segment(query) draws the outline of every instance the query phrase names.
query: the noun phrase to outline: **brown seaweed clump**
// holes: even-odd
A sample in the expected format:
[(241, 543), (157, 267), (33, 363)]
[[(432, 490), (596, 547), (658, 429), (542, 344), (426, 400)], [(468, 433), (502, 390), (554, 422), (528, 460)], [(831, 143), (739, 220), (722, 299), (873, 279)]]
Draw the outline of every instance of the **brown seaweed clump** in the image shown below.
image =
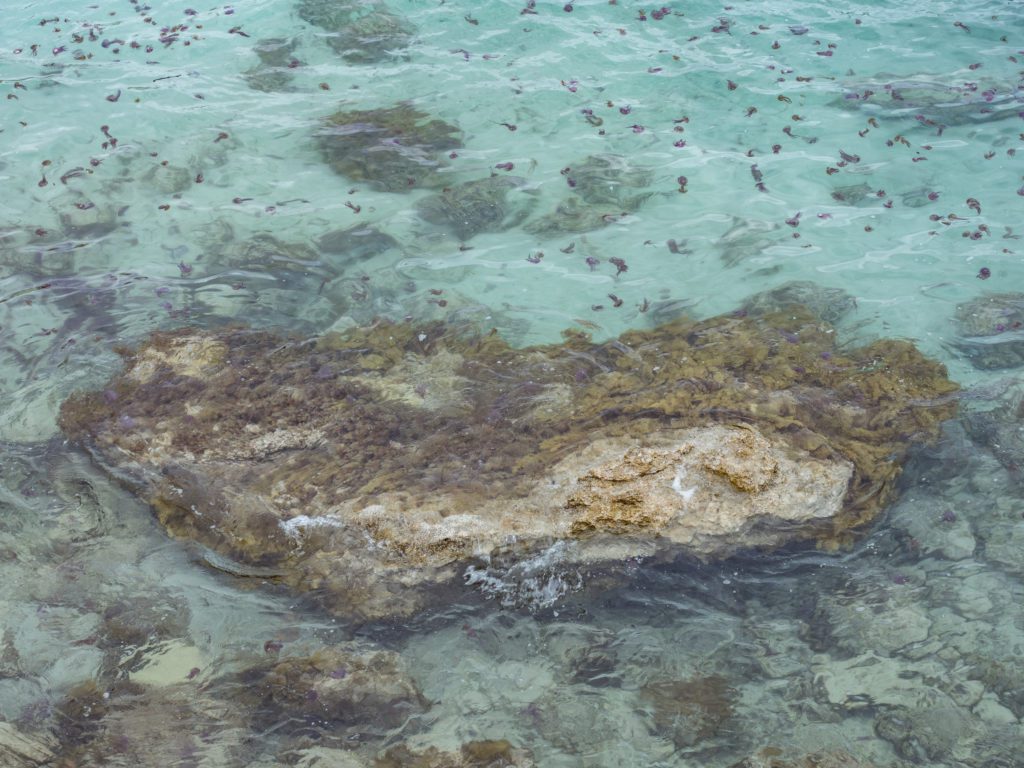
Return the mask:
[(367, 110), (339, 111), (325, 119), (316, 136), (316, 141), (327, 162), (334, 171), (352, 180), (365, 182), (381, 190), (395, 192), (407, 191), (415, 187), (439, 187), (444, 183), (437, 172), (443, 165), (440, 153), (462, 147), (462, 136), (458, 128), (419, 110), (408, 103), (401, 103), (392, 107)]
[(808, 313), (787, 306), (786, 311), (758, 316), (725, 315), (698, 322), (682, 318), (654, 329), (631, 331), (601, 344), (570, 332), (562, 344), (514, 349), (496, 335), (459, 335), (443, 324), (385, 324), (312, 341), (241, 329), (159, 332), (125, 357), (125, 369), (101, 392), (72, 396), (62, 407), (60, 422), (65, 434), (90, 450), (96, 461), (150, 500), (161, 523), (175, 536), (197, 540), (242, 564), (273, 568), (287, 585), (317, 594), (338, 613), (371, 617), (405, 615), (419, 609), (476, 557), (500, 550), (528, 553), (556, 541), (572, 541), (575, 557), (594, 562), (648, 554), (670, 546), (706, 559), (805, 539), (839, 543), (892, 499), (895, 481), (912, 445), (936, 438), (939, 424), (955, 414), (955, 387), (942, 367), (904, 341), (881, 340), (859, 348), (838, 347), (832, 328)]

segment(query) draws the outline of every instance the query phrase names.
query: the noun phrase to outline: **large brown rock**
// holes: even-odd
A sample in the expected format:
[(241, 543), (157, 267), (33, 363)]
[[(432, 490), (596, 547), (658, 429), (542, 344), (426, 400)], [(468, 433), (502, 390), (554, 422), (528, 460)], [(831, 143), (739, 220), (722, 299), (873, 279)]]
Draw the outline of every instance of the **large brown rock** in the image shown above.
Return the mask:
[(158, 333), (125, 357), (126, 366), (105, 391), (72, 397), (62, 407), (61, 424), (67, 435), (88, 448), (99, 463), (147, 497), (170, 533), (201, 542), (226, 557), (302, 590), (316, 590), (336, 612), (374, 617), (405, 614), (421, 608), (434, 586), (456, 580), (466, 563), (498, 551), (530, 553), (555, 541), (572, 541), (571, 556), (592, 562), (648, 554), (669, 546), (707, 558), (804, 539), (840, 542), (852, 527), (872, 518), (891, 497), (894, 481), (911, 444), (929, 439), (955, 410), (954, 389), (941, 365), (925, 359), (906, 341), (881, 341), (859, 349), (837, 348), (832, 330), (810, 315), (791, 309), (761, 318), (724, 316), (697, 323), (684, 319), (598, 344), (572, 333), (563, 344), (513, 350), (496, 335), (461, 335), (444, 325), (385, 325), (310, 341), (239, 329)]

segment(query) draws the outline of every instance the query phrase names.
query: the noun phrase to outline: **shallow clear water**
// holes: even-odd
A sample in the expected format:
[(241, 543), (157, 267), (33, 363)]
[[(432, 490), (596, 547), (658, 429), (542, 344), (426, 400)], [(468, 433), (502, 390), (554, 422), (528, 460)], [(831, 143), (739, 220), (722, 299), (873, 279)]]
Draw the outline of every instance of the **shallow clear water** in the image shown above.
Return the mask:
[[(843, 289), (857, 300), (837, 329), (844, 339), (905, 338), (944, 363), (969, 393), (967, 408), (986, 405), (1018, 377), (1020, 368), (980, 368), (959, 343), (956, 307), (988, 292), (1020, 291), (1024, 281), (1019, 240), (1024, 185), (1024, 16), (1018, 3), (689, 3), (664, 14), (636, 2), (519, 3), (391, 2), (390, 12), (416, 30), (376, 61), (347, 61), (290, 1), (270, 0), (213, 7), (103, 0), (97, 4), (9, 2), (0, 34), (0, 184), (0, 509), (0, 717), (30, 732), (70, 733), (58, 704), (74, 684), (130, 676), (154, 689), (195, 683), (207, 697), (179, 715), (187, 745), (124, 717), (128, 742), (107, 764), (129, 764), (137, 748), (155, 765), (331, 764), (307, 750), (314, 741), (371, 755), (396, 743), (452, 749), (474, 739), (507, 739), (543, 766), (731, 765), (767, 745), (791, 755), (840, 749), (869, 765), (1011, 766), (1024, 742), (1021, 485), (1014, 463), (971, 441), (958, 423), (906, 470), (902, 497), (851, 550), (836, 554), (801, 551), (719, 564), (637, 563), (624, 581), (560, 566), (557, 552), (535, 569), (474, 571), (448, 610), (399, 625), (349, 626), (275, 586), (211, 569), (209, 553), (166, 538), (145, 508), (61, 440), (54, 417), (68, 393), (102, 385), (118, 368), (117, 350), (160, 328), (238, 322), (315, 334), (386, 319), (460, 318), (497, 331), (516, 345), (553, 342), (572, 326), (602, 338), (688, 312), (700, 318), (734, 310), (751, 294), (797, 279)], [(232, 677), (274, 649), (297, 656), (351, 637), (398, 651), (431, 707), (391, 729), (313, 723), (304, 743), (283, 724), (239, 725), (221, 710), (246, 713)], [(390, 179), (396, 190), (336, 174), (317, 145), (335, 111), (381, 109), (403, 101), (460, 129), (464, 146), (441, 154), (444, 186), (497, 175), (515, 178), (505, 198), (516, 215), (477, 234), (424, 220), (433, 191)], [(318, 238), (358, 224), (372, 225), (396, 241), (375, 253), (329, 253)], [(585, 198), (577, 175), (593, 155), (623, 172)], [(110, 639), (110, 617), (128, 612), (149, 644)], [(696, 707), (667, 715), (655, 692), (663, 681), (690, 681), (671, 695)], [(592, 217), (583, 232), (569, 230), (568, 199)], [(160, 721), (160, 705), (139, 695), (138, 718)], [(261, 65), (255, 47), (283, 50), (280, 66)]]

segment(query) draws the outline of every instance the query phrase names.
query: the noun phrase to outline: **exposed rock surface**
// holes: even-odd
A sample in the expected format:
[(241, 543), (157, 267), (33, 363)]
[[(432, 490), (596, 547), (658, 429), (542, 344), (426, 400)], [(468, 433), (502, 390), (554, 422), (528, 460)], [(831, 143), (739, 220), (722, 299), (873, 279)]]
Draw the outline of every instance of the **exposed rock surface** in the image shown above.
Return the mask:
[(682, 319), (653, 330), (631, 332), (601, 345), (571, 333), (563, 344), (515, 350), (495, 335), (460, 338), (443, 325), (382, 325), (310, 342), (239, 329), (160, 333), (126, 356), (126, 369), (103, 392), (72, 397), (62, 408), (61, 423), (68, 436), (88, 447), (99, 463), (150, 499), (162, 524), (174, 535), (195, 540), (245, 565), (273, 568), (292, 587), (317, 591), (337, 612), (375, 617), (406, 614), (423, 606), (427, 588), (455, 580), (464, 566), (499, 549), (527, 552), (570, 539), (579, 558), (592, 561), (651, 554), (659, 547), (682, 547), (703, 558), (810, 538), (837, 541), (887, 503), (909, 445), (930, 438), (956, 408), (944, 370), (903, 341), (880, 341), (860, 349), (838, 349), (831, 329), (797, 309), (761, 318), (720, 317), (697, 323)]

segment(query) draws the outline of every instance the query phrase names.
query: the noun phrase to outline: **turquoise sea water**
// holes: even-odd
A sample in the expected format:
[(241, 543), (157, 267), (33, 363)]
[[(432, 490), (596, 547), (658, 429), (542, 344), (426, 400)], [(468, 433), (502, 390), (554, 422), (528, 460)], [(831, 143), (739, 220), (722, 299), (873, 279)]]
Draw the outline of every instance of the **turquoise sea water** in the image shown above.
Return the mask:
[[(995, 408), (1018, 381), (1023, 355), (988, 364), (987, 350), (1018, 341), (1022, 297), (1005, 299), (1002, 315), (968, 328), (957, 308), (980, 297), (1024, 290), (1024, 87), (1024, 12), (1015, 2), (670, 4), (665, 10), (634, 2), (485, 2), (297, 3), (275, 0), (208, 7), (180, 2), (13, 2), (0, 34), (0, 451), (0, 717), (32, 733), (61, 727), (59, 703), (72, 686), (145, 658), (138, 680), (153, 687), (179, 685), (193, 668), (227, 702), (221, 682), (274, 641), (299, 655), (355, 632), (291, 596), (208, 569), (203, 554), (164, 537), (142, 504), (104, 478), (61, 441), (54, 416), (71, 391), (101, 385), (119, 366), (115, 350), (161, 328), (238, 322), (315, 334), (386, 319), (463, 318), (497, 330), (516, 345), (558, 341), (563, 328), (582, 328), (600, 339), (687, 313), (703, 318), (736, 309), (751, 295), (798, 279), (845, 290), (856, 302), (836, 330), (847, 340), (902, 337), (947, 365), (971, 408)], [(711, 565), (638, 566), (629, 586), (592, 590), (587, 576), (541, 561), (535, 571), (477, 573), (452, 609), (397, 628), (359, 628), (359, 638), (399, 651), (431, 706), (428, 716), (381, 734), (311, 725), (321, 743), (367, 754), (399, 742), (452, 750), (471, 739), (506, 738), (543, 766), (730, 766), (767, 745), (789, 756), (839, 749), (868, 765), (1022, 766), (1024, 699), (1024, 508), (1012, 437), (986, 444), (953, 423), (944, 441), (911, 463), (901, 498), (850, 552), (801, 553)], [(329, 114), (408, 104), (461, 130), (463, 147), (438, 153), (440, 186), (499, 176), (508, 185), (501, 213), (471, 198), (458, 226), (439, 224), (424, 183), (335, 173), (320, 148)], [(106, 764), (125, 765), (147, 753), (152, 765), (334, 764), (281, 738), (286, 727), (217, 726), (217, 697), (180, 715), (188, 748), (120, 711), (131, 746)], [(344, 7), (385, 21), (384, 41), (332, 47), (331, 31), (305, 20)], [(123, 647), (113, 662), (98, 634), (113, 611), (162, 627), (149, 647)], [(672, 693), (693, 706), (660, 716), (650, 686), (664, 680), (706, 681)], [(359, 225), (377, 232), (370, 246), (333, 252), (322, 236)], [(134, 715), (158, 720), (151, 702)]]

